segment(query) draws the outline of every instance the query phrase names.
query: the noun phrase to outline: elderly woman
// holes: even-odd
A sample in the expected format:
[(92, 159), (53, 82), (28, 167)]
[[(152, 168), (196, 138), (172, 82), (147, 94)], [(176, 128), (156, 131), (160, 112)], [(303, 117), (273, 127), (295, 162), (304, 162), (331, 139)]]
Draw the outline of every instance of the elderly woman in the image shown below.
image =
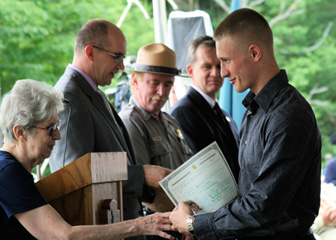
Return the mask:
[(173, 238), (163, 231), (171, 231), (171, 224), (168, 219), (169, 213), (163, 213), (112, 224), (88, 226), (71, 226), (65, 222), (57, 212), (49, 205), (35, 186), (31, 172), (35, 166), (42, 163), (44, 159), (49, 157), (56, 141), (60, 138), (58, 114), (63, 109), (62, 94), (58, 93), (50, 86), (44, 83), (33, 80), (18, 80), (12, 90), (3, 99), (1, 106), (0, 126), (4, 135), (4, 144), (0, 152), (0, 239), (7, 239), (119, 239), (139, 235), (158, 235), (165, 238)]

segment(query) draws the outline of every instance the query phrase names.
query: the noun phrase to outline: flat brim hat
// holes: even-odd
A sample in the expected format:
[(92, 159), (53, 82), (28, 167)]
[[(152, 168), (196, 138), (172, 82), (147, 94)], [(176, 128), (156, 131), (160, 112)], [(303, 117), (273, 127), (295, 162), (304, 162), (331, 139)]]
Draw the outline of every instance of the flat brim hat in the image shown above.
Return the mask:
[(161, 43), (152, 43), (143, 46), (139, 50), (137, 54), (136, 64), (134, 66), (132, 70), (135, 72), (148, 73), (160, 74), (167, 75), (179, 75), (181, 71), (176, 68), (176, 56), (175, 52), (163, 44)]

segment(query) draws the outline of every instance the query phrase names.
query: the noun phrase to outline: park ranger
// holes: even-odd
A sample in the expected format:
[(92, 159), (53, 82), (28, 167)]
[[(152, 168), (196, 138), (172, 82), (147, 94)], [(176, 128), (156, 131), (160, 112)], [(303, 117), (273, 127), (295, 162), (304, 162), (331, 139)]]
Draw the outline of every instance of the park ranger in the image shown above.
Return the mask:
[(160, 110), (167, 100), (174, 83), (174, 79), (175, 75), (179, 75), (179, 71), (176, 67), (176, 56), (173, 50), (160, 43), (154, 43), (143, 46), (139, 49), (136, 63), (134, 67), (130, 84), (133, 95), (130, 99), (129, 103), (119, 114), (125, 124), (131, 138), (135, 151), (137, 164), (146, 164), (159, 165), (171, 169), (175, 169), (187, 160), (192, 154), (183, 137), (181, 129), (177, 121), (173, 117)]

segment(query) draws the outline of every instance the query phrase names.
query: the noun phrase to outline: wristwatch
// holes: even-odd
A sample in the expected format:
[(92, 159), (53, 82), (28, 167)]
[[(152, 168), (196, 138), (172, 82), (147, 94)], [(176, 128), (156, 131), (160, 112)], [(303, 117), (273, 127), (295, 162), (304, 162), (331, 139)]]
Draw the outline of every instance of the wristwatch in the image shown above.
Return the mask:
[(194, 234), (193, 221), (195, 217), (195, 215), (192, 215), (188, 217), (187, 221), (188, 231), (192, 234)]

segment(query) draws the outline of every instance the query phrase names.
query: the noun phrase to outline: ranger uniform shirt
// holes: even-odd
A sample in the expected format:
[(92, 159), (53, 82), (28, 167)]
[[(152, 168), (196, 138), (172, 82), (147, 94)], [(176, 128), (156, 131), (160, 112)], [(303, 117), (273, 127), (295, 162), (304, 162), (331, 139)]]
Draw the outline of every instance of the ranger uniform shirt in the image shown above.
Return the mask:
[(192, 156), (192, 153), (183, 137), (181, 129), (177, 121), (165, 112), (161, 112), (159, 114), (161, 121), (159, 121), (153, 116), (142, 108), (134, 96), (132, 96), (129, 103), (119, 114), (125, 125), (132, 141), (136, 156), (135, 158), (137, 163), (142, 165), (146, 164), (157, 165), (171, 169), (175, 169), (185, 162), (188, 159)]

